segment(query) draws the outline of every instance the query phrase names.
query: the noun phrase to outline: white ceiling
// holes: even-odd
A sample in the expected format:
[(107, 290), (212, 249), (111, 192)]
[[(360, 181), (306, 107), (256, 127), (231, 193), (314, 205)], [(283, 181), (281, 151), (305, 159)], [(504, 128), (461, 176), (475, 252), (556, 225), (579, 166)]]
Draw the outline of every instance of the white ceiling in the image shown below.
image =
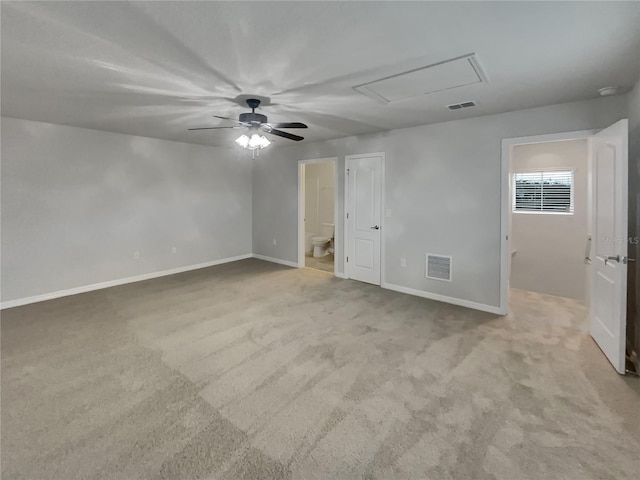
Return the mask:
[[(237, 130), (188, 132), (186, 128), (229, 124), (210, 116), (214, 114), (233, 117), (246, 110), (231, 100), (245, 93), (270, 97), (272, 105), (260, 109), (272, 122), (299, 121), (309, 124), (309, 130), (298, 130), (308, 141), (341, 137), (594, 97), (600, 87), (615, 85), (627, 90), (640, 76), (640, 2), (149, 2), (2, 2), (1, 106), (5, 116), (209, 145), (229, 145)], [(489, 83), (481, 83), (384, 104), (355, 91), (354, 86), (475, 52), (489, 77)], [(450, 112), (444, 106), (469, 100), (475, 100), (480, 106)], [(290, 140), (272, 138), (278, 144), (289, 144)]]

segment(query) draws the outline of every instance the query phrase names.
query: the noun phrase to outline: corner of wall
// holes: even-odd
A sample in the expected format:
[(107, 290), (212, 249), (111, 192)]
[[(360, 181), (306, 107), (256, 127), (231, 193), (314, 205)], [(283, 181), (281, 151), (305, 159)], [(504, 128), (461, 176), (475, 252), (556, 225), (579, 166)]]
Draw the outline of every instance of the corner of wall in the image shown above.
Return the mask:
[(629, 127), (630, 131), (634, 131), (640, 128), (640, 77), (632, 89), (627, 95), (627, 114), (629, 121)]

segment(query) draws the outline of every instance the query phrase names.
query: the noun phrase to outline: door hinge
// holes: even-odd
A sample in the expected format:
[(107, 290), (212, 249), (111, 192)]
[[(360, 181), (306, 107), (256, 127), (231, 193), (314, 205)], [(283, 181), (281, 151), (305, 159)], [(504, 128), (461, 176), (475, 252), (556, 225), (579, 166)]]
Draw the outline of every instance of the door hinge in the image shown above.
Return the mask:
[(349, 214), (347, 211), (346, 218), (349, 219)]
[(349, 258), (347, 255), (346, 260), (347, 264), (349, 262)]
[(345, 170), (347, 171), (347, 175), (351, 174), (350, 173), (350, 169)]

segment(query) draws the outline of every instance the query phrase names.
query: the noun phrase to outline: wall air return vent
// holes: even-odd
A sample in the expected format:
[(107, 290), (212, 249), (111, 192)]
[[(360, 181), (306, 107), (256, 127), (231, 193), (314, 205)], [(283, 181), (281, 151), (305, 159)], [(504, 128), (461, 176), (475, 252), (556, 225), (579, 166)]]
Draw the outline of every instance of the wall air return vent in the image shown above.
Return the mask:
[(452, 271), (451, 272), (452, 262), (452, 257), (439, 255), (426, 254), (426, 278), (447, 281), (451, 281)]
[(384, 103), (389, 103), (410, 98), (457, 88), (475, 84), (488, 82), (487, 76), (481, 66), (475, 53), (474, 53), (392, 75), (353, 87), (361, 93)]
[(462, 103), (447, 105), (447, 108), (451, 110), (455, 110), (472, 107), (478, 105), (473, 101), (467, 101)]

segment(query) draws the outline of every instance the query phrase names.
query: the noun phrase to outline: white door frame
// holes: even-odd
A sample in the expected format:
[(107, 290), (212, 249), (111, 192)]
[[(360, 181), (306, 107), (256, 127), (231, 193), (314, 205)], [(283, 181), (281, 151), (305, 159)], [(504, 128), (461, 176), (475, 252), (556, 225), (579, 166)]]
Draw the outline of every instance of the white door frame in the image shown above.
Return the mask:
[[(348, 209), (349, 187), (349, 178), (348, 174), (349, 160), (377, 156), (381, 156), (381, 222), (380, 226), (381, 230), (380, 241), (380, 286), (386, 285), (385, 274), (385, 236), (386, 228), (385, 221), (386, 217), (385, 198), (385, 190), (386, 186), (385, 173), (386, 169), (385, 162), (385, 152), (374, 152), (374, 153), (346, 155), (344, 165), (344, 203), (343, 207), (344, 228), (344, 232), (349, 232), (349, 220), (347, 217)], [(347, 258), (350, 254), (346, 233), (344, 236), (344, 253), (343, 257), (344, 273), (344, 278), (350, 278), (349, 265)]]
[[(334, 259), (340, 256), (342, 247), (342, 243), (337, 240), (342, 238), (342, 232), (338, 220), (339, 213), (338, 206), (338, 157), (325, 157), (298, 161), (298, 268), (305, 268), (305, 181), (304, 165), (329, 162), (334, 162), (334, 223), (335, 227), (334, 236)], [(336, 266), (334, 260), (334, 276), (336, 271)]]
[[(510, 169), (510, 159), (514, 145), (518, 145), (588, 139), (599, 130), (584, 130), (578, 131), (510, 138), (502, 139), (501, 170), (501, 226), (500, 239), (501, 243), (500, 288), (500, 314), (504, 315), (508, 314), (509, 264), (510, 251), (509, 228), (509, 223), (511, 204)], [(589, 174), (588, 199), (589, 203), (588, 210), (588, 216), (591, 211), (591, 197), (590, 172)], [(591, 160), (589, 159), (589, 172), (591, 168)]]

